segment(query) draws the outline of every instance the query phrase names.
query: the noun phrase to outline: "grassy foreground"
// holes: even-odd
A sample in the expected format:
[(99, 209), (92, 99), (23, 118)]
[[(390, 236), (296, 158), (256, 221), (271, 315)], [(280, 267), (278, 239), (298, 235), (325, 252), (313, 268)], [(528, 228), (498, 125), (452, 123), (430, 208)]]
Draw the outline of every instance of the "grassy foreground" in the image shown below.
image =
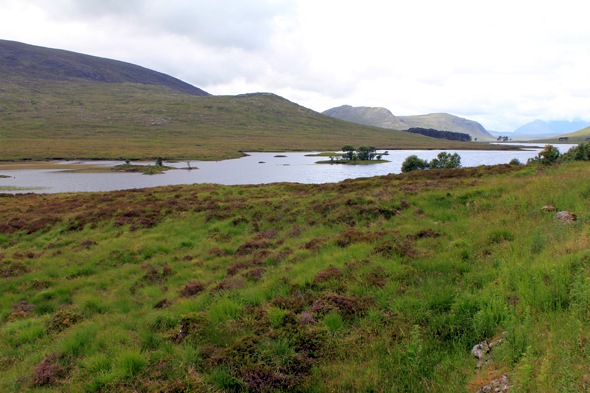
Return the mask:
[[(321, 185), (280, 184), (253, 186), (195, 185), (88, 194), (0, 196), (0, 391), (41, 391), (244, 392), (248, 391), (355, 392), (474, 392), (504, 374), (516, 392), (571, 392), (588, 390), (590, 368), (587, 347), (590, 336), (590, 231), (588, 215), (590, 184), (579, 180), (590, 177), (590, 165), (575, 163), (542, 170), (534, 166), (503, 166), (423, 171)], [(579, 215), (575, 224), (560, 224), (540, 208), (551, 204)], [(503, 337), (505, 341), (493, 347), (479, 368), (470, 351), (474, 344)]]

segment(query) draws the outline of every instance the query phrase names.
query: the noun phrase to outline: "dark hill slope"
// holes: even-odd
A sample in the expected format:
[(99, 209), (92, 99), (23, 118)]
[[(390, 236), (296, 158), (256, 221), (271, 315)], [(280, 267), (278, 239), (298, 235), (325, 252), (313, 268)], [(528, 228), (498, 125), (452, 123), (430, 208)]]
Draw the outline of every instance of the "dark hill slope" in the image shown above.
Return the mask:
[(83, 80), (107, 83), (135, 83), (147, 85), (163, 86), (187, 94), (206, 97), (209, 93), (171, 76), (129, 63), (66, 51), (30, 45), (12, 41), (0, 40), (0, 79), (8, 79), (18, 77), (29, 79), (42, 80), (67, 81)]

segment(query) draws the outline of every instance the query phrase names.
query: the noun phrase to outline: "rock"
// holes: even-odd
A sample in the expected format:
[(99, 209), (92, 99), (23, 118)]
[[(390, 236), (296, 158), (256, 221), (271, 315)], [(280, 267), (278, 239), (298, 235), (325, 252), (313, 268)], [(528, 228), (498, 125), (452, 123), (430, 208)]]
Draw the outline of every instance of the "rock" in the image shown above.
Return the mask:
[(557, 208), (553, 205), (550, 204), (542, 207), (541, 210), (547, 212), (557, 211)]
[(490, 349), (486, 341), (482, 341), (482, 342), (478, 344), (473, 347), (471, 352), (477, 359), (481, 360), (486, 354), (490, 352)]
[(576, 221), (577, 219), (577, 215), (569, 211), (562, 211), (555, 214), (554, 219), (562, 223), (565, 223), (570, 224)]
[(503, 374), (499, 379), (492, 380), (489, 384), (485, 385), (475, 393), (492, 392), (507, 392), (511, 390), (511, 386), (507, 375)]

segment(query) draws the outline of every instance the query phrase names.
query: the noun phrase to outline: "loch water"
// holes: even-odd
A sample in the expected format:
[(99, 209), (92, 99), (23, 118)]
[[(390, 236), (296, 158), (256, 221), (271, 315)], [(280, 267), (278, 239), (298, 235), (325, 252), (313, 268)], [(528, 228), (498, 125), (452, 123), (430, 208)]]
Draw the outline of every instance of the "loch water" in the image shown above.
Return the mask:
[[(383, 157), (391, 162), (381, 164), (361, 165), (315, 164), (321, 160), (329, 160), (329, 157), (314, 157), (308, 155), (314, 153), (248, 153), (248, 156), (236, 159), (219, 161), (190, 161), (190, 167), (199, 169), (188, 170), (188, 162), (164, 163), (177, 168), (158, 175), (145, 175), (137, 173), (106, 172), (88, 173), (69, 169), (70, 165), (84, 163), (109, 167), (124, 163), (117, 161), (103, 161), (98, 164), (94, 161), (70, 161), (60, 162), (56, 169), (31, 169), (3, 170), (0, 165), (0, 175), (7, 175), (11, 178), (0, 178), (0, 192), (9, 193), (25, 193), (29, 192), (42, 193), (95, 192), (173, 185), (203, 183), (211, 183), (227, 185), (262, 184), (280, 182), (289, 182), (310, 184), (331, 183), (353, 178), (368, 177), (400, 173), (403, 161), (410, 155), (415, 155), (422, 159), (431, 160), (442, 150), (395, 150)], [(524, 163), (530, 158), (535, 157), (542, 148), (537, 145), (529, 144), (530, 149), (519, 151), (456, 151), (461, 157), (462, 166), (469, 167), (488, 165), (504, 164), (515, 158)], [(555, 145), (563, 152), (576, 145)], [(2, 190), (2, 186), (24, 188), (25, 190)], [(449, 149), (447, 153), (455, 153)]]

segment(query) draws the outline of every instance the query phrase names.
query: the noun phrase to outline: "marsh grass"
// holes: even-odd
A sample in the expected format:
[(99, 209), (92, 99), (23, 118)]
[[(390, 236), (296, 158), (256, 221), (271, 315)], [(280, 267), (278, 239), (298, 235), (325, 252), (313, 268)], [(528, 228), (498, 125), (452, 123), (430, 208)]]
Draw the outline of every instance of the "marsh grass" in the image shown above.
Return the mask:
[[(320, 185), (282, 184), (232, 187), (209, 185), (177, 186), (97, 194), (25, 195), (3, 199), (0, 215), (0, 390), (91, 391), (185, 391), (192, 389), (227, 391), (409, 391), (477, 391), (496, 374), (507, 373), (514, 388), (523, 391), (584, 391), (589, 364), (585, 347), (590, 337), (590, 242), (587, 186), (578, 180), (590, 174), (587, 164), (576, 163), (538, 171), (528, 166), (498, 166), (403, 174)], [(61, 375), (56, 382), (39, 387), (33, 385), (37, 365), (54, 352)], [(478, 372), (470, 350), (477, 343), (502, 337), (506, 340), (489, 354), (491, 361)], [(578, 222), (562, 226), (539, 208), (550, 203), (578, 214)], [(189, 283), (198, 283), (194, 292), (185, 291)], [(181, 322), (188, 333), (181, 337)]]

